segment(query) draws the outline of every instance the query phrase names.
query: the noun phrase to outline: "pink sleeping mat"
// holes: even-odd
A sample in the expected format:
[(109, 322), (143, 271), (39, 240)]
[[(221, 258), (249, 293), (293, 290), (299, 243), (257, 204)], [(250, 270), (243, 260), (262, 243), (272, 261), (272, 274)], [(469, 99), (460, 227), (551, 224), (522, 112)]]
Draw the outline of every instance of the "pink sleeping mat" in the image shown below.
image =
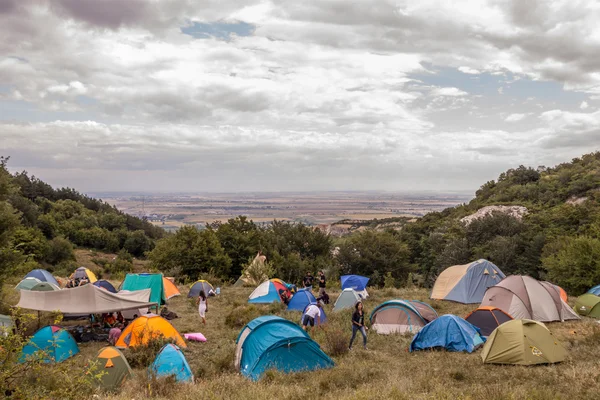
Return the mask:
[(184, 335), (185, 339), (192, 341), (202, 342), (206, 342), (207, 340), (203, 334), (201, 333), (187, 333), (185, 334)]

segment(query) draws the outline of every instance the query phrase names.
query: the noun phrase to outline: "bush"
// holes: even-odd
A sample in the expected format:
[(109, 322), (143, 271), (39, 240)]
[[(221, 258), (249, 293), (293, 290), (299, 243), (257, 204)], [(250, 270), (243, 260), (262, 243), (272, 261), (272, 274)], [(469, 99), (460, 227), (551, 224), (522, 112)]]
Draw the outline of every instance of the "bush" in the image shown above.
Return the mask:
[(225, 319), (225, 323), (228, 327), (233, 328), (242, 328), (249, 322), (255, 318), (259, 317), (261, 314), (260, 310), (254, 305), (250, 304), (250, 305), (247, 304), (236, 307), (229, 313), (227, 315)]
[(57, 264), (66, 261), (74, 259), (73, 247), (70, 241), (63, 237), (56, 237), (56, 238), (49, 240), (47, 250), (44, 258), (47, 263), (53, 264)]
[(145, 368), (149, 367), (156, 357), (156, 356), (165, 344), (172, 343), (176, 344), (174, 340), (165, 337), (161, 335), (159, 335), (149, 339), (145, 345), (139, 345), (134, 347), (130, 347), (128, 352), (126, 353), (126, 357), (129, 363), (132, 368)]
[(346, 354), (348, 351), (348, 343), (349, 345), (347, 334), (339, 328), (325, 327), (324, 332), (324, 345), (325, 351), (328, 355), (333, 356), (340, 356)]
[[(396, 286), (396, 279), (392, 276), (391, 272), (387, 272), (384, 277), (384, 287), (388, 289), (391, 288), (395, 288)], [(409, 278), (411, 275), (411, 273), (409, 273)]]

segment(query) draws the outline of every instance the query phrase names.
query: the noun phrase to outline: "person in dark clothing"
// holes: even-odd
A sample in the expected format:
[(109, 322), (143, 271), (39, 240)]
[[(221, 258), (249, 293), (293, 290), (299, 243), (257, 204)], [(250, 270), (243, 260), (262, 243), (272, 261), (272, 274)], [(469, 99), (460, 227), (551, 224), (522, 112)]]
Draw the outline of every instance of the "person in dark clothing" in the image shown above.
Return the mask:
[(363, 347), (367, 350), (367, 336), (366, 332), (368, 329), (364, 324), (364, 315), (363, 306), (362, 302), (357, 302), (355, 306), (355, 310), (352, 316), (352, 335), (350, 340), (349, 349), (350, 350), (352, 349), (352, 345), (357, 331), (360, 331), (363, 337)]
[(310, 272), (307, 272), (304, 278), (303, 279), (303, 284), (306, 289), (306, 287), (310, 287), (312, 286), (314, 277), (312, 276)]
[(279, 295), (281, 299), (284, 304), (288, 305), (289, 301), (290, 301), (290, 297), (288, 295), (286, 290), (282, 289), (279, 290)]
[(325, 294), (326, 283), (326, 279), (324, 274), (322, 270), (318, 272), (318, 285), (319, 287), (318, 296), (321, 297)]

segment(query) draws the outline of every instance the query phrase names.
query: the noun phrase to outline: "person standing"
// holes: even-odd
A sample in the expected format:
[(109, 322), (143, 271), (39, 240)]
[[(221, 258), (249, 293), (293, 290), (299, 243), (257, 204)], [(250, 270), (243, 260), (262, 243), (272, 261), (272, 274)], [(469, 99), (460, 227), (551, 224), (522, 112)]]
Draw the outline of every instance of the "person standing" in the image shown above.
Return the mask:
[(200, 315), (203, 324), (206, 324), (207, 301), (207, 296), (203, 290), (201, 290), (198, 297), (197, 302), (199, 315)]
[(352, 349), (352, 345), (357, 331), (360, 331), (363, 337), (363, 346), (366, 351), (367, 347), (367, 336), (366, 332), (368, 329), (364, 324), (364, 316), (363, 305), (360, 301), (356, 303), (354, 312), (352, 315), (352, 335), (350, 340), (349, 349), (350, 350)]
[(317, 304), (310, 304), (307, 308), (304, 315), (302, 323), (302, 328), (306, 331), (309, 324), (313, 329), (315, 325), (315, 318), (317, 321), (317, 326), (320, 326), (321, 322), (320, 316), (322, 304), (318, 301)]
[(318, 283), (319, 287), (318, 296), (321, 297), (325, 297), (322, 295), (326, 294), (325, 290), (326, 286), (326, 279), (324, 274), (322, 270), (321, 269), (318, 273), (319, 277), (319, 281)]
[(123, 324), (119, 323), (114, 327), (110, 329), (108, 337), (108, 340), (111, 345), (114, 346), (117, 340), (118, 340), (121, 335), (123, 327)]
[(303, 279), (303, 284), (305, 288), (312, 287), (314, 277), (312, 276), (310, 270), (309, 273), (308, 271)]

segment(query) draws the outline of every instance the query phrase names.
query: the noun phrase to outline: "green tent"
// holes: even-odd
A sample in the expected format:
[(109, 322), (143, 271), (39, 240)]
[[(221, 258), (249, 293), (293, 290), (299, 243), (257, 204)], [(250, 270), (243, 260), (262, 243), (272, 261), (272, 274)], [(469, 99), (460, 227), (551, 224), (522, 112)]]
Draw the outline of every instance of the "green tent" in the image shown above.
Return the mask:
[(163, 274), (156, 274), (144, 273), (142, 274), (128, 274), (122, 284), (121, 290), (136, 291), (136, 290), (151, 289), (151, 293), (149, 301), (162, 305), (166, 304), (166, 298), (163, 281)]
[(99, 379), (98, 385), (105, 390), (115, 390), (120, 388), (126, 379), (132, 376), (132, 371), (126, 359), (119, 349), (111, 346), (108, 346), (103, 348), (99, 351), (96, 359), (98, 371), (101, 375)]
[(29, 290), (37, 284), (42, 282), (42, 281), (36, 278), (33, 277), (29, 277), (22, 280), (16, 285), (15, 289), (20, 290)]
[(34, 291), (54, 291), (61, 290), (60, 288), (52, 283), (48, 282), (40, 282), (36, 284), (29, 290)]
[(576, 312), (580, 315), (595, 318), (600, 318), (600, 297), (590, 293), (586, 293), (576, 299), (574, 308)]
[(566, 350), (558, 343), (550, 332), (543, 323), (531, 320), (524, 319), (520, 320), (512, 320), (504, 323), (494, 330), (485, 344), (482, 354), (483, 363), (528, 365), (539, 364), (555, 363), (564, 361), (566, 354)]
[(353, 308), (357, 302), (361, 301), (361, 298), (355, 290), (350, 288), (345, 288), (339, 296), (334, 305), (333, 311), (340, 311), (338, 310)]

